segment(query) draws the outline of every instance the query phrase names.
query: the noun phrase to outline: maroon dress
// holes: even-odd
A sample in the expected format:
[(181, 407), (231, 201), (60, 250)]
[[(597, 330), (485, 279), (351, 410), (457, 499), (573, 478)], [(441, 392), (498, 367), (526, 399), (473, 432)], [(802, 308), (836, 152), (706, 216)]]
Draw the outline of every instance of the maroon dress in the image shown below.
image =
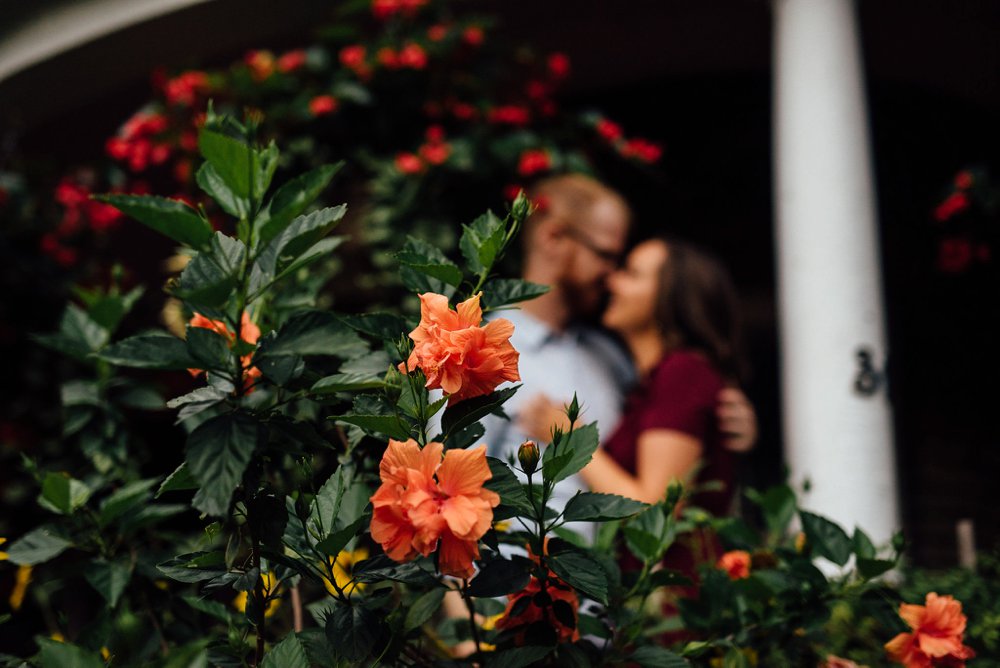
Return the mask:
[[(722, 489), (696, 492), (687, 503), (706, 509), (716, 516), (725, 516), (729, 511), (732, 500), (735, 476), (735, 464), (733, 454), (722, 446), (716, 413), (719, 392), (724, 388), (724, 380), (707, 359), (694, 351), (681, 349), (668, 353), (653, 370), (628, 396), (621, 421), (604, 446), (607, 453), (630, 474), (636, 475), (638, 439), (647, 430), (661, 429), (678, 431), (698, 439), (702, 445), (701, 467), (694, 482), (695, 487), (711, 481), (722, 484)], [(663, 565), (696, 579), (698, 564), (708, 562), (714, 563), (722, 552), (715, 536), (706, 531), (683, 536), (669, 549)], [(626, 570), (637, 569), (641, 564), (627, 552), (621, 559), (621, 567)], [(666, 459), (671, 454), (666, 451), (662, 454)]]

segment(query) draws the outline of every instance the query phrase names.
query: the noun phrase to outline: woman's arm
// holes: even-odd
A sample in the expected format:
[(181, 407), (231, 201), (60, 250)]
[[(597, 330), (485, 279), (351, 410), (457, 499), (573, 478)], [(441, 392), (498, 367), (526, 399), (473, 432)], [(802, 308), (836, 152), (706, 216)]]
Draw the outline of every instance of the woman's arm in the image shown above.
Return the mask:
[(663, 499), (668, 485), (674, 479), (684, 480), (693, 473), (702, 453), (702, 444), (699, 439), (680, 431), (664, 429), (651, 429), (641, 433), (637, 445), (637, 467), (638, 475), (634, 476), (621, 467), (615, 460), (602, 449), (596, 451), (591, 462), (581, 471), (581, 475), (592, 491), (619, 495), (649, 503), (657, 503)]

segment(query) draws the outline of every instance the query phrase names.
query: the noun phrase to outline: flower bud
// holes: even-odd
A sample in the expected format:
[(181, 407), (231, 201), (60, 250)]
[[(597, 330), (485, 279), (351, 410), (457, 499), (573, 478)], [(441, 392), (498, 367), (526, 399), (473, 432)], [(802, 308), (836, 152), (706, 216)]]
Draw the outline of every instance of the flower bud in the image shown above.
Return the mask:
[(530, 201), (522, 190), (517, 195), (511, 206), (511, 212), (513, 216), (517, 221), (521, 221), (525, 219), (530, 215), (532, 207)]
[(536, 469), (539, 460), (540, 452), (539, 447), (535, 441), (527, 440), (520, 445), (518, 452), (518, 459), (523, 471), (527, 474), (533, 473)]

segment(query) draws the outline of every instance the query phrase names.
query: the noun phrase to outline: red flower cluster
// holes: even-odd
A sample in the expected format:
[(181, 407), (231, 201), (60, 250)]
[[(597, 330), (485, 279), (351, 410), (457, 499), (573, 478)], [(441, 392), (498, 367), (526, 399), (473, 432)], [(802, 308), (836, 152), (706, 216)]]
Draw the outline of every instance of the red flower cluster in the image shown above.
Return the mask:
[(632, 157), (647, 163), (655, 163), (662, 157), (662, 148), (658, 145), (641, 138), (635, 138), (627, 141), (624, 146), (620, 149), (621, 154), (626, 157)]
[(66, 267), (76, 264), (78, 257), (77, 251), (66, 245), (66, 240), (87, 228), (98, 234), (106, 232), (116, 226), (122, 219), (122, 213), (113, 206), (89, 199), (92, 191), (87, 186), (67, 176), (58, 184), (54, 192), (54, 200), (63, 207), (63, 214), (56, 229), (42, 236), (40, 243), (41, 251), (52, 258), (59, 264)]
[(401, 14), (407, 17), (413, 17), (427, 2), (427, 0), (372, 0), (371, 8), (373, 16), (379, 20), (386, 20), (397, 14)]
[(424, 163), (419, 156), (408, 152), (399, 152), (396, 157), (394, 163), (397, 170), (404, 174), (417, 174), (424, 170)]
[(553, 78), (560, 79), (566, 78), (569, 74), (571, 66), (569, 58), (566, 54), (557, 52), (550, 55), (547, 62), (549, 72)]
[(291, 51), (287, 52), (278, 58), (277, 63), (277, 69), (284, 74), (291, 73), (300, 69), (306, 64), (307, 56), (305, 50), (301, 49)]
[(478, 47), (485, 41), (485, 34), (481, 26), (473, 25), (467, 27), (462, 34), (462, 41), (469, 46)]
[(495, 124), (507, 124), (517, 126), (523, 126), (528, 124), (531, 119), (530, 111), (525, 107), (517, 105), (505, 105), (490, 109), (488, 115), (488, 121)]
[(338, 100), (334, 97), (330, 95), (320, 95), (311, 99), (308, 106), (310, 113), (314, 116), (319, 116), (333, 113), (338, 108), (339, 104)]
[(398, 53), (398, 67), (419, 70), (426, 68), (428, 60), (425, 50), (419, 45), (413, 42), (408, 42)]
[(551, 157), (548, 151), (541, 149), (532, 149), (522, 152), (520, 157), (517, 169), (519, 175), (525, 177), (529, 177), (541, 172), (547, 171), (551, 169), (552, 165)]
[(275, 70), (275, 59), (272, 52), (265, 50), (251, 50), (244, 56), (244, 63), (248, 66), (251, 76), (255, 81), (260, 82), (265, 80), (273, 74)]
[(623, 137), (623, 132), (621, 126), (606, 118), (601, 118), (597, 123), (595, 127), (598, 134), (604, 139), (609, 142), (614, 142)]
[(926, 595), (925, 605), (900, 604), (899, 616), (912, 628), (912, 633), (900, 633), (885, 645), (889, 658), (902, 664), (907, 668), (931, 668), (935, 666), (947, 666), (951, 668), (964, 668), (966, 659), (975, 657), (974, 650), (962, 644), (968, 618), (962, 613), (962, 604), (950, 595), (940, 596), (934, 591)]
[(389, 557), (399, 562), (411, 561), (418, 554), (428, 556), (437, 548), (440, 573), (464, 578), (474, 575), (473, 561), (479, 557), (478, 541), (490, 527), (494, 508), (499, 504), (500, 496), (494, 492), (483, 488), (483, 484), (492, 477), (485, 455), (485, 445), (469, 450), (448, 450), (442, 458), (443, 445), (434, 441), (421, 448), (412, 438), (404, 442), (391, 440), (380, 464), (381, 486), (370, 499), (374, 509), (370, 528), (372, 538), (381, 545)]
[(172, 149), (170, 144), (157, 137), (168, 128), (168, 119), (161, 114), (140, 112), (132, 116), (122, 127), (117, 134), (106, 141), (105, 148), (108, 155), (115, 160), (125, 162), (132, 172), (143, 172), (148, 166), (164, 164), (170, 157)]
[(965, 210), (969, 207), (970, 201), (965, 192), (954, 192), (945, 199), (934, 211), (934, 216), (937, 221), (942, 222), (946, 221)]
[(371, 68), (366, 61), (366, 50), (364, 46), (360, 45), (350, 45), (342, 48), (339, 53), (339, 59), (341, 64), (346, 68), (353, 71), (359, 78), (366, 79), (370, 77), (371, 73)]
[(443, 164), (447, 160), (451, 153), (451, 148), (449, 144), (444, 141), (444, 129), (437, 125), (433, 125), (428, 128), (426, 132), (426, 142), (419, 148), (419, 154), (428, 164), (435, 165)]
[(419, 325), (408, 335), (415, 345), (407, 361), (400, 364), (399, 370), (405, 374), (420, 368), (426, 378), (426, 387), (430, 389), (443, 389), (449, 396), (449, 403), (488, 394), (505, 381), (519, 381), (518, 362), (519, 355), (509, 341), (515, 329), (509, 320), (498, 318), (481, 327), (482, 315), (478, 294), (458, 305), (457, 311), (450, 309), (447, 296), (426, 292), (421, 295), (421, 319)]
[(166, 81), (163, 87), (164, 96), (168, 104), (177, 106), (190, 107), (195, 105), (199, 97), (210, 90), (210, 84), (208, 76), (205, 72), (193, 70), (183, 73)]

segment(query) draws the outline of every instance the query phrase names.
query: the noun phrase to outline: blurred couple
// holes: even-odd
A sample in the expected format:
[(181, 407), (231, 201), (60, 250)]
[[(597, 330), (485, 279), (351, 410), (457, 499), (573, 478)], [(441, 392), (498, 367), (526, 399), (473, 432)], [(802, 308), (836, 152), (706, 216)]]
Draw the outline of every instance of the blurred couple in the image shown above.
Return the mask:
[[(523, 279), (551, 286), (550, 292), (504, 315), (516, 326), (512, 342), (519, 353), (522, 388), (504, 407), (511, 420), (489, 416), (484, 437), (492, 456), (508, 459), (526, 439), (548, 442), (553, 425), (569, 426), (563, 408), (576, 392), (583, 411), (578, 423), (598, 422), (602, 443), (588, 467), (557, 485), (552, 503), (559, 511), (578, 490), (616, 494), (652, 503), (663, 499), (669, 482), (676, 477), (696, 490), (702, 482), (715, 481), (712, 491), (698, 492), (687, 501), (721, 516), (729, 513), (735, 485), (735, 453), (751, 449), (757, 435), (755, 411), (739, 387), (740, 367), (735, 292), (727, 272), (716, 259), (688, 243), (662, 238), (645, 239), (626, 253), (632, 214), (621, 194), (588, 177), (574, 173), (540, 182), (529, 195), (537, 207), (523, 228)], [(570, 527), (592, 539), (593, 527), (581, 523)], [(603, 328), (587, 324), (599, 317)]]

